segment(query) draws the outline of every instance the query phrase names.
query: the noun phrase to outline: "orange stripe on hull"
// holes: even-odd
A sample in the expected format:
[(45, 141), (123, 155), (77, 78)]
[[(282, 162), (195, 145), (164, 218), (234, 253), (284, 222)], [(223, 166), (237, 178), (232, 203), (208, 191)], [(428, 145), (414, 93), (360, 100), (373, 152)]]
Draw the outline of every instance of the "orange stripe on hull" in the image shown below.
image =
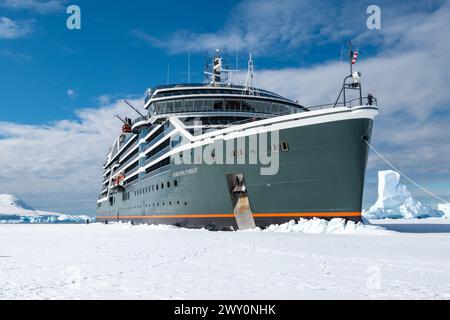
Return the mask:
[[(168, 215), (134, 216), (98, 216), (97, 219), (157, 219), (161, 219), (192, 218), (233, 218), (236, 216), (233, 214), (182, 214), (180, 215)], [(320, 213), (254, 213), (253, 216), (255, 218), (264, 218), (268, 217), (272, 218), (281, 217), (357, 217), (361, 216), (361, 212), (322, 212)]]

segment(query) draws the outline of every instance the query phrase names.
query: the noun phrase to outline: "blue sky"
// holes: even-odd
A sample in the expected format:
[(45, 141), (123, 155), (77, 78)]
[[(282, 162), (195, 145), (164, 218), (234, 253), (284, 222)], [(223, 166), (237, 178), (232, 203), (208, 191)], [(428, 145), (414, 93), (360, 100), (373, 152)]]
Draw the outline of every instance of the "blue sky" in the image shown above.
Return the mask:
[[(175, 28), (193, 28), (201, 31), (205, 26), (217, 28), (221, 21), (205, 13), (215, 9), (211, 1), (198, 2), (195, 6), (186, 1), (175, 2), (152, 2), (145, 5), (140, 1), (77, 1), (82, 11), (82, 31), (69, 31), (66, 27), (66, 14), (63, 7), (41, 14), (31, 9), (0, 8), (0, 14), (16, 21), (30, 20), (33, 30), (29, 35), (16, 39), (3, 39), (0, 43), (0, 50), (12, 52), (11, 56), (2, 55), (0, 62), (2, 73), (0, 84), (2, 91), (2, 105), (10, 105), (14, 108), (1, 108), (0, 115), (1, 120), (34, 124), (63, 119), (74, 119), (73, 109), (93, 104), (95, 98), (103, 94), (121, 96), (143, 93), (146, 87), (166, 81), (167, 63), (171, 62), (173, 80), (181, 80), (185, 74), (186, 58), (179, 56), (167, 55), (163, 50), (150, 46), (132, 35), (133, 30), (142, 29), (154, 34), (163, 36)], [(193, 69), (202, 65), (201, 57), (193, 57)], [(67, 94), (68, 89), (74, 90), (75, 95), (72, 100)], [(218, 7), (226, 13), (227, 9), (224, 3)], [(187, 19), (184, 13), (189, 11), (193, 14)], [(172, 10), (175, 4), (178, 10)], [(198, 5), (202, 10), (195, 9)]]
[[(245, 66), (248, 51), (254, 52), (257, 85), (309, 104), (334, 101), (342, 77), (347, 66), (339, 61), (343, 42), (353, 39), (360, 52), (358, 67), (363, 73), (364, 88), (377, 96), (382, 103), (382, 112), (375, 127), (374, 142), (392, 160), (412, 176), (443, 197), (450, 196), (449, 131), (445, 129), (449, 119), (450, 42), (446, 36), (450, 30), (450, 9), (447, 1), (393, 2), (262, 0), (220, 1), (111, 1), (97, 0), (69, 2), (62, 0), (0, 0), (0, 193), (11, 193), (22, 197), (36, 207), (73, 213), (92, 213), (99, 183), (102, 159), (111, 141), (117, 133), (117, 124), (111, 114), (130, 112), (119, 100), (126, 97), (142, 107), (142, 95), (147, 87), (166, 83), (168, 63), (170, 66), (170, 82), (187, 82), (187, 51), (191, 50), (191, 80), (195, 82), (203, 81), (204, 52), (219, 47), (225, 50), (233, 67), (235, 63), (235, 47), (239, 44), (239, 66)], [(365, 205), (371, 204), (376, 196), (376, 172), (387, 167), (371, 155), (369, 166)], [(368, 30), (366, 26), (366, 7), (371, 4), (378, 4), (382, 11), (382, 30)], [(71, 4), (81, 6), (82, 30), (67, 30), (65, 9)], [(435, 205), (434, 200), (410, 186), (418, 198)], [(35, 178), (41, 178), (47, 188), (40, 188)]]

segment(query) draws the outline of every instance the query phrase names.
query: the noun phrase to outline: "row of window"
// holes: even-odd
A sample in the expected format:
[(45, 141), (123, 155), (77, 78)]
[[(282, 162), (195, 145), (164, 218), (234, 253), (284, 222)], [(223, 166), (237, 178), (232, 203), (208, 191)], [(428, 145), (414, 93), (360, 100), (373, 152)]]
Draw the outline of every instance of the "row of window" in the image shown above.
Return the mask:
[(145, 208), (158, 207), (163, 206), (182, 205), (186, 206), (188, 205), (187, 201), (181, 201), (177, 200), (179, 201), (157, 202), (149, 204), (143, 205), (134, 206), (121, 209), (119, 210), (127, 210), (125, 211), (137, 210)]
[[(120, 153), (116, 153), (113, 158), (114, 159), (110, 159), (113, 161), (119, 157), (119, 156), (123, 154), (137, 143), (137, 137), (136, 135), (132, 135), (130, 139), (135, 139), (135, 141), (129, 144), (126, 148), (121, 150)], [(128, 142), (128, 138), (126, 141), (121, 147), (127, 142)], [(115, 148), (117, 148), (116, 145), (112, 147)], [(115, 150), (116, 152), (119, 150)], [(112, 161), (111, 163), (113, 163)], [(114, 153), (114, 150), (113, 151)]]
[(151, 166), (147, 169), (146, 170), (146, 174), (150, 173), (162, 167), (166, 166), (170, 164), (170, 157), (168, 157)]
[(156, 102), (150, 106), (150, 114), (164, 114), (171, 113), (192, 112), (215, 111), (223, 111), (246, 112), (270, 114), (284, 114), (295, 113), (299, 111), (299, 108), (291, 105), (266, 101), (250, 100), (206, 99), (189, 99), (183, 100), (178, 100)]
[(130, 200), (130, 192), (124, 192), (122, 195), (122, 200), (125, 201)]
[[(166, 91), (160, 92), (156, 94), (152, 97), (153, 99), (158, 98), (164, 97), (184, 95), (201, 94), (226, 94), (241, 95), (243, 94), (243, 90), (221, 89), (199, 89), (195, 90), (182, 90)], [(268, 97), (282, 98), (281, 96), (271, 93), (258, 91), (257, 95), (261, 96)]]
[(165, 127), (163, 126), (162, 126), (156, 130), (149, 138), (147, 138), (146, 142), (149, 143), (155, 138), (160, 135), (160, 134), (164, 132)]
[[(165, 183), (155, 184), (135, 191), (134, 194), (135, 196), (139, 196), (147, 193), (155, 191), (162, 190), (166, 187), (166, 188), (170, 188), (172, 185), (170, 181), (168, 181)], [(176, 187), (178, 186), (178, 181), (176, 180), (173, 181), (173, 186)]]
[(147, 160), (154, 156), (156, 154), (164, 149), (170, 145), (170, 139), (168, 138), (163, 142), (153, 149), (147, 154), (146, 159)]

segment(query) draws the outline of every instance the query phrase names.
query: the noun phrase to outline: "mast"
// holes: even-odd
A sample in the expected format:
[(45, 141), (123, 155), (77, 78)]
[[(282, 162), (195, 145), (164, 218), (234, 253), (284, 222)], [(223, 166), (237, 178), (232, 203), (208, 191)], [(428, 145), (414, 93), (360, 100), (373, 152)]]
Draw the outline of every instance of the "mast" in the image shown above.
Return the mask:
[(349, 57), (350, 74), (351, 76), (353, 73), (353, 59), (354, 53), (352, 49), (352, 44), (350, 39), (348, 43)]
[(126, 100), (122, 100), (131, 108), (140, 116), (145, 119), (148, 118), (140, 112), (134, 107)]
[(248, 65), (248, 69), (245, 84), (244, 92), (248, 93), (250, 95), (254, 95), (254, 88), (256, 87), (255, 82), (254, 70), (254, 66), (252, 58), (252, 53), (250, 53), (249, 56)]
[(213, 62), (213, 84), (220, 83), (221, 81), (222, 61), (221, 53), (219, 49), (216, 49), (216, 53)]
[(342, 95), (343, 99), (343, 106), (347, 106), (347, 101), (346, 90), (355, 90), (359, 92), (359, 97), (360, 105), (364, 104), (363, 103), (361, 84), (361, 74), (359, 71), (353, 72), (353, 64), (355, 64), (358, 57), (358, 52), (353, 51), (351, 41), (348, 41), (348, 56), (349, 60), (350, 74), (344, 78), (343, 84), (340, 92), (335, 102), (334, 106), (335, 108), (338, 104)]

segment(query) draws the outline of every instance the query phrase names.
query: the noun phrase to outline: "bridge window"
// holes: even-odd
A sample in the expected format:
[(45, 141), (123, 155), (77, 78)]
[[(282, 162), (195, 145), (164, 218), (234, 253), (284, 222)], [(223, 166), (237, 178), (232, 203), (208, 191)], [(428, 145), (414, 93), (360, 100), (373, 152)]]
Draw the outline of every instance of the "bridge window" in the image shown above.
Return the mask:
[(270, 103), (266, 102), (258, 102), (257, 105), (257, 112), (264, 113), (266, 113), (270, 111)]
[(241, 107), (241, 101), (239, 100), (227, 100), (225, 109), (228, 110), (236, 111), (240, 111)]
[(223, 110), (223, 100), (214, 100), (214, 110)]
[(195, 110), (194, 107), (194, 101), (202, 101), (200, 100), (185, 100), (184, 106), (186, 107), (182, 110), (184, 111), (185, 110)]
[[(178, 112), (182, 110), (183, 105), (183, 101), (182, 100), (179, 100), (175, 101), (174, 105), (175, 109), (172, 111)], [(170, 110), (169, 112), (171, 112)]]
[(242, 101), (242, 111), (249, 111), (254, 112), (257, 106), (257, 102), (249, 100), (246, 100)]

